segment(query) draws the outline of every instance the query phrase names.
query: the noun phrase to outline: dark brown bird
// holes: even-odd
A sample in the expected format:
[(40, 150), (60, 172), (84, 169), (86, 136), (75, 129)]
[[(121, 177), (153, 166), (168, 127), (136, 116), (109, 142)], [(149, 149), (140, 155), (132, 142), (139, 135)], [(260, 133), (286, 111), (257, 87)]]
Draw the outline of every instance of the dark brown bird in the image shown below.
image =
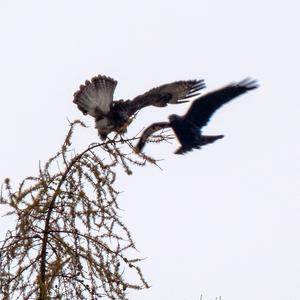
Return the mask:
[(135, 148), (136, 152), (141, 152), (148, 138), (156, 131), (166, 128), (172, 128), (181, 146), (175, 153), (178, 154), (183, 154), (194, 149), (200, 149), (200, 147), (213, 142), (223, 137), (223, 135), (209, 136), (202, 135), (201, 129), (208, 123), (211, 117), (217, 109), (234, 98), (258, 87), (257, 81), (249, 78), (247, 78), (239, 82), (231, 84), (202, 96), (193, 101), (190, 107), (185, 115), (181, 116), (174, 114), (169, 116), (169, 122), (164, 122), (154, 123), (144, 130), (140, 139)]
[(94, 118), (96, 124), (95, 128), (98, 129), (98, 133), (101, 139), (105, 140), (108, 134), (112, 132), (116, 132), (122, 134), (125, 132), (133, 117), (139, 110), (147, 106), (152, 106), (163, 107), (169, 104), (178, 104), (188, 102), (184, 99), (199, 95), (198, 91), (205, 87), (204, 80), (196, 80), (178, 81), (160, 86), (152, 89), (145, 93), (136, 97), (131, 100), (123, 100), (113, 101), (113, 96), (117, 81), (109, 77), (99, 75), (91, 79), (91, 81), (86, 81), (85, 85), (81, 85), (79, 90), (75, 92), (73, 101), (84, 114), (88, 114)]

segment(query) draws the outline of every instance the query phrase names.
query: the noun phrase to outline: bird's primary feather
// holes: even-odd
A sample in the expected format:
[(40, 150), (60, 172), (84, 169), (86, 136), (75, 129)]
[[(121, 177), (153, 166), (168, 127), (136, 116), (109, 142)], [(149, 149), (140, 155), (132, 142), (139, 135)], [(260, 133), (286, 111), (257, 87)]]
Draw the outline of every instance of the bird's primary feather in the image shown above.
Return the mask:
[(187, 99), (199, 95), (198, 91), (205, 88), (204, 80), (190, 80), (186, 81), (178, 81), (171, 83), (162, 85), (154, 88), (141, 95), (138, 96), (132, 99), (131, 104), (133, 106), (144, 106), (151, 105), (161, 107), (165, 107), (168, 103), (175, 104), (184, 103), (189, 101), (183, 99)]

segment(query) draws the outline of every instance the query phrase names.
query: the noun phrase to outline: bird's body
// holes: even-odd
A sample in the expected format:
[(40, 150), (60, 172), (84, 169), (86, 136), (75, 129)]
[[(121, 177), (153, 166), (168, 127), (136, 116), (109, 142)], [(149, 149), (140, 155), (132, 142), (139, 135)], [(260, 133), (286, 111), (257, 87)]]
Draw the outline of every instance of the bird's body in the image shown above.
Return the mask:
[(205, 87), (203, 80), (197, 80), (177, 81), (154, 88), (143, 94), (138, 96), (131, 100), (121, 100), (113, 101), (113, 96), (117, 83), (118, 82), (109, 77), (99, 75), (90, 81), (86, 81), (74, 95), (74, 99), (73, 101), (83, 113), (94, 117), (96, 126), (101, 139), (105, 140), (108, 134), (112, 132), (116, 132), (122, 134), (125, 132), (133, 117), (140, 109), (150, 105), (159, 107), (163, 107), (170, 103), (171, 104), (176, 104), (188, 102), (184, 100), (194, 96), (199, 95), (198, 91)]
[(184, 118), (180, 116), (176, 115), (170, 115), (169, 117), (170, 123), (169, 121), (170, 126), (173, 130), (178, 140), (182, 146), (176, 150), (175, 154), (182, 154), (189, 151), (193, 149), (199, 149), (203, 146), (212, 143), (218, 139), (223, 138), (223, 135), (211, 136), (202, 135), (200, 130), (195, 124), (191, 123)]
[(141, 151), (150, 135), (159, 130), (164, 128), (171, 127), (181, 145), (181, 147), (174, 153), (178, 154), (182, 154), (194, 149), (198, 149), (202, 146), (211, 143), (223, 137), (223, 135), (209, 136), (202, 135), (201, 129), (207, 124), (210, 118), (218, 108), (238, 96), (258, 87), (256, 80), (246, 79), (238, 83), (234, 83), (200, 97), (193, 101), (193, 102), (185, 115), (181, 116), (175, 115), (174, 114), (169, 116), (169, 122), (165, 122), (155, 123), (149, 126), (143, 133), (136, 147), (137, 152)]
[(108, 113), (104, 115), (99, 114), (99, 116), (95, 118), (95, 126), (98, 130), (99, 135), (103, 141), (104, 140), (105, 140), (108, 134), (112, 132), (116, 132), (120, 134), (122, 134), (126, 132), (127, 127), (131, 121), (128, 116), (127, 105), (127, 101), (119, 100), (113, 102)]
[(191, 123), (183, 117), (174, 114), (170, 116), (169, 117), (169, 123), (181, 145), (183, 145), (180, 150), (178, 148), (178, 151), (186, 152), (188, 148), (200, 148), (201, 144), (201, 136), (199, 133), (199, 129), (192, 123)]

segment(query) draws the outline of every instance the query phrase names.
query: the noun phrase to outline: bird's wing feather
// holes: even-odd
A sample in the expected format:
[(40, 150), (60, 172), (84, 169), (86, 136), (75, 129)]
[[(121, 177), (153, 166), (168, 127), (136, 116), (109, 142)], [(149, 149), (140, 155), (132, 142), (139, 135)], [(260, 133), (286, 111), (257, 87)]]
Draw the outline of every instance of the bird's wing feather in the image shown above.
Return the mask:
[(111, 103), (113, 100), (113, 95), (117, 82), (113, 79), (109, 77), (99, 75), (92, 78), (91, 81), (86, 81), (84, 85), (81, 85), (79, 90), (74, 93), (74, 99), (73, 101), (84, 114), (88, 114), (94, 117), (96, 117), (102, 114), (105, 114), (109, 112)]
[(130, 107), (129, 111), (131, 115), (139, 110), (144, 107), (152, 105), (152, 106), (165, 107), (168, 103), (175, 104), (184, 103), (189, 101), (183, 100), (200, 94), (197, 92), (205, 87), (204, 80), (189, 80), (187, 81), (179, 81), (159, 86), (150, 90), (143, 94), (138, 96), (131, 100), (128, 104)]
[(144, 147), (146, 143), (146, 142), (151, 135), (157, 131), (167, 128), (169, 128), (171, 127), (169, 122), (156, 122), (158, 123), (154, 123), (145, 129), (142, 134), (136, 146), (135, 147), (135, 152), (139, 153), (140, 152), (141, 152)]
[(193, 102), (186, 114), (184, 118), (195, 125), (199, 128), (205, 126), (208, 122), (213, 113), (224, 104), (228, 102), (234, 98), (240, 95), (258, 87), (257, 81), (250, 78), (247, 78), (237, 83), (233, 83), (226, 86), (217, 90), (200, 97)]

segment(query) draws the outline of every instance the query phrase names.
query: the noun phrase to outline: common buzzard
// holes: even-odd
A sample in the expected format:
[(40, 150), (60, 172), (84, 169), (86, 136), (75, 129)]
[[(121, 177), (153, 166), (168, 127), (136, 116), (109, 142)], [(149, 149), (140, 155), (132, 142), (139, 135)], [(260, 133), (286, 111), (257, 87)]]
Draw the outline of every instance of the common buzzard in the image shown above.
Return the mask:
[(163, 107), (169, 104), (178, 104), (188, 102), (184, 100), (200, 94), (197, 92), (205, 87), (204, 80), (196, 80), (178, 81), (160, 86), (152, 89), (145, 93), (136, 97), (131, 100), (123, 100), (113, 101), (113, 94), (118, 81), (109, 77), (98, 75), (89, 81), (87, 80), (84, 85), (81, 85), (79, 90), (74, 93), (74, 102), (83, 113), (94, 117), (96, 125), (95, 126), (101, 139), (105, 140), (108, 134), (114, 131), (121, 134), (125, 132), (133, 117), (140, 109), (150, 105), (159, 107)]
[(250, 78), (247, 78), (237, 83), (233, 83), (205, 95), (199, 97), (193, 101), (185, 116), (179, 116), (175, 114), (169, 116), (169, 122), (162, 122), (154, 123), (144, 130), (140, 139), (135, 148), (135, 152), (141, 152), (148, 138), (156, 131), (166, 128), (172, 128), (181, 146), (180, 148), (176, 150), (175, 154), (183, 154), (194, 149), (200, 149), (201, 146), (212, 143), (221, 138), (223, 138), (223, 135), (209, 136), (202, 135), (201, 129), (207, 124), (210, 118), (218, 108), (238, 96), (258, 87), (257, 81)]

